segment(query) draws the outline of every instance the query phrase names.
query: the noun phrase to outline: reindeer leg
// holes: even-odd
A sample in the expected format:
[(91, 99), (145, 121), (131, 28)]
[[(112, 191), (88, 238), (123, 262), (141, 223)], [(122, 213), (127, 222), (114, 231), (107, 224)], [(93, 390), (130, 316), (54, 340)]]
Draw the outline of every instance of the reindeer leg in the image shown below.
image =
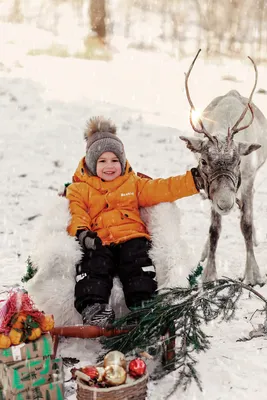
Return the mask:
[(209, 235), (204, 246), (200, 259), (201, 262), (204, 262), (208, 256), (210, 244), (210, 240)]
[(209, 244), (208, 257), (207, 264), (203, 273), (203, 281), (205, 282), (215, 280), (217, 279), (216, 263), (215, 259), (215, 255), (219, 238), (220, 237), (221, 229), (221, 215), (219, 215), (212, 207), (211, 212), (211, 223), (209, 231), (209, 237), (206, 246)]
[(254, 229), (253, 220), (253, 181), (251, 178), (247, 183), (243, 182), (242, 193), (242, 199), (241, 220), (240, 224), (242, 233), (244, 237), (246, 248), (246, 262), (245, 273), (244, 277), (245, 283), (253, 286), (257, 284), (261, 286), (265, 284), (265, 279), (261, 276), (260, 272), (259, 267), (255, 258), (253, 244), (253, 233)]
[[(257, 247), (259, 244), (257, 233), (257, 232), (255, 228), (254, 221), (252, 221), (252, 233), (253, 243), (254, 247)], [(253, 189), (252, 194), (252, 199), (253, 199), (255, 191), (254, 187)]]
[(253, 222), (252, 231), (252, 235), (254, 248), (255, 246), (256, 248), (259, 244), (257, 233)]
[[(254, 247), (257, 247), (259, 243), (257, 236), (257, 234), (254, 223), (253, 221), (252, 228), (252, 235), (253, 243)], [(241, 200), (240, 201), (237, 197), (236, 202), (240, 211), (242, 211), (243, 206)], [(253, 196), (254, 194), (254, 188), (253, 190)]]

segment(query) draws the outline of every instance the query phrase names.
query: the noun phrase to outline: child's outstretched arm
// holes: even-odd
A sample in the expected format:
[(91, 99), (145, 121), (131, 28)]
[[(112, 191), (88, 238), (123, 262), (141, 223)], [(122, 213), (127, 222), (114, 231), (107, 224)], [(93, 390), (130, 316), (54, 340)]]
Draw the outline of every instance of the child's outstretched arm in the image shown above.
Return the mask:
[(89, 230), (91, 226), (91, 220), (89, 216), (87, 206), (84, 201), (83, 192), (84, 188), (86, 192), (86, 189), (83, 183), (75, 183), (68, 186), (66, 194), (66, 197), (69, 201), (69, 208), (71, 215), (71, 220), (68, 227), (68, 232), (71, 236), (75, 236), (78, 230), (88, 229)]
[(199, 191), (196, 187), (191, 171), (187, 171), (185, 175), (181, 175), (168, 178), (164, 179), (152, 179), (140, 178), (138, 181), (138, 193), (139, 205), (143, 207), (155, 205), (162, 202), (172, 202), (178, 199), (189, 196), (199, 193)]

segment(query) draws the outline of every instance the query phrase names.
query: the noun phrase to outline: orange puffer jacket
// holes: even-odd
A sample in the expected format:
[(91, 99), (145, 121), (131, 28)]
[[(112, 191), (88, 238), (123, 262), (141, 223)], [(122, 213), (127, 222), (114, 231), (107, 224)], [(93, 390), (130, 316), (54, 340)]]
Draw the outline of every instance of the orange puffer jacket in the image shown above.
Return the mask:
[(89, 229), (96, 232), (105, 246), (111, 243), (121, 243), (133, 238), (142, 237), (150, 238), (145, 225), (140, 216), (139, 207), (143, 207), (152, 206), (162, 202), (172, 202), (180, 198), (192, 195), (198, 193), (193, 180), (192, 174), (189, 170), (185, 175), (172, 177), (165, 179), (152, 179), (137, 177), (127, 161), (125, 174), (110, 182), (102, 181), (98, 176), (90, 176), (86, 168), (84, 157), (80, 162), (78, 167), (73, 177), (73, 183), (68, 186), (66, 196), (69, 200), (69, 207), (72, 217), (68, 229), (70, 235), (75, 236), (77, 231), (81, 229)]

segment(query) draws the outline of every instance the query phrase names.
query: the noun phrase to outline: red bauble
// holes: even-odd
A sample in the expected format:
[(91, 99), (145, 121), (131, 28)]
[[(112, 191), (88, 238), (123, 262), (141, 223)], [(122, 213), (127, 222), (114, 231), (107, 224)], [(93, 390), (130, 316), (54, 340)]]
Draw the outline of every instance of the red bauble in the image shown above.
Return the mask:
[(129, 374), (133, 377), (139, 377), (143, 376), (146, 372), (146, 365), (144, 361), (140, 358), (137, 358), (129, 362)]
[(99, 373), (96, 367), (94, 366), (87, 366), (82, 368), (81, 367), (81, 371), (88, 376), (93, 380), (93, 379), (97, 379), (99, 375)]

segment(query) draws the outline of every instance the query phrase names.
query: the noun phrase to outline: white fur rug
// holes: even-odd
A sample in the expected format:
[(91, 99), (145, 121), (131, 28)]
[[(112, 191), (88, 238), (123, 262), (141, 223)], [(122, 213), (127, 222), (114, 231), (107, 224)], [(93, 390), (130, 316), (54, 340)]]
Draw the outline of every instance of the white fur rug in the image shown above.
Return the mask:
[[(81, 250), (77, 241), (68, 235), (66, 230), (70, 217), (68, 206), (68, 201), (65, 197), (56, 196), (44, 212), (37, 224), (34, 233), (33, 249), (30, 255), (32, 262), (38, 270), (34, 277), (25, 284), (25, 288), (29, 293), (38, 308), (44, 312), (53, 314), (57, 326), (81, 324), (82, 320), (80, 315), (74, 307), (75, 264), (81, 259)], [(152, 238), (152, 247), (150, 255), (156, 268), (159, 287), (187, 286), (187, 278), (193, 266), (187, 246), (180, 236), (180, 216), (178, 208), (175, 203), (163, 203), (156, 206), (142, 209), (141, 214), (147, 225)], [(117, 318), (129, 311), (125, 304), (122, 290), (119, 280), (115, 277), (110, 301), (115, 311)]]

